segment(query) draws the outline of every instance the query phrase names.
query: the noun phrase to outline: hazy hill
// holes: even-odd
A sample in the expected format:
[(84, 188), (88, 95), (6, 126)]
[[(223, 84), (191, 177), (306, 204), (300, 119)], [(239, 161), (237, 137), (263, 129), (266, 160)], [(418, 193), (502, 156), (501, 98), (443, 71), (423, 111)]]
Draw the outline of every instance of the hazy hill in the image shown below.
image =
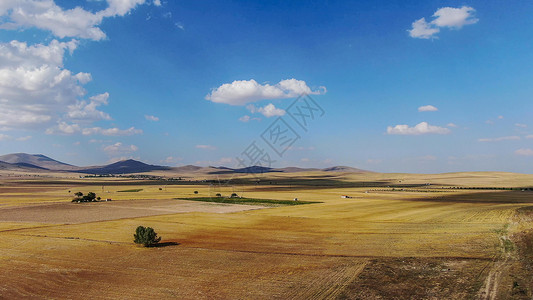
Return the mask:
[(121, 174), (138, 173), (163, 170), (167, 170), (173, 173), (219, 174), (246, 173), (270, 173), (274, 172), (285, 173), (308, 172), (313, 171), (360, 173), (371, 172), (347, 166), (336, 166), (324, 169), (291, 167), (279, 168), (273, 168), (258, 166), (253, 166), (242, 168), (230, 168), (222, 166), (216, 167), (212, 166), (204, 167), (189, 165), (178, 167), (169, 167), (156, 165), (152, 165), (131, 159), (121, 161), (107, 165), (99, 166), (80, 167), (64, 163), (41, 154), (14, 153), (0, 156), (0, 169), (5, 170), (17, 170), (24, 171), (35, 170), (67, 171), (92, 174)]
[(322, 171), (329, 172), (340, 172), (359, 173), (367, 173), (372, 171), (370, 171), (364, 170), (346, 166), (333, 166), (335, 167), (331, 167), (322, 169)]
[(79, 170), (80, 168), (75, 166), (58, 161), (41, 154), (14, 153), (0, 156), (0, 161), (24, 167), (45, 169), (52, 170), (64, 170), (68, 171)]
[(136, 173), (153, 171), (158, 170), (170, 170), (171, 168), (163, 166), (151, 165), (135, 160), (129, 159), (130, 160), (125, 160), (99, 167), (95, 167), (87, 169), (82, 169), (78, 171), (82, 173), (97, 174), (121, 174)]

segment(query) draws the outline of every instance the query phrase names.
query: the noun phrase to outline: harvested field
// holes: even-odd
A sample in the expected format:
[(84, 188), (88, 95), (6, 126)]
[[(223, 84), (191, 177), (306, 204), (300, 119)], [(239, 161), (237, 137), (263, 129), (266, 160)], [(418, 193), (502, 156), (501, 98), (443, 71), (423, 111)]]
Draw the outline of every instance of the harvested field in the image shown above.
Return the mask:
[[(242, 298), (265, 299), (437, 299), (441, 298), (468, 299), (496, 295), (496, 299), (531, 295), (529, 264), (530, 251), (522, 250), (531, 244), (531, 194), (521, 192), (469, 191), (424, 193), (408, 192), (365, 193), (365, 188), (340, 188), (316, 187), (309, 189), (288, 187), (277, 191), (251, 186), (239, 188), (250, 198), (263, 199), (317, 201), (321, 203), (292, 206), (269, 207), (177, 200), (173, 198), (193, 197), (196, 190), (203, 198), (210, 193), (207, 186), (187, 186), (159, 187), (136, 185), (130, 189), (143, 191), (118, 193), (124, 187), (109, 185), (103, 189), (114, 201), (93, 203), (70, 203), (67, 186), (45, 191), (64, 201), (38, 200), (34, 191), (9, 190), (8, 196), (0, 199), (0, 259), (0, 297), (5, 298), (50, 298), (71, 299), (148, 298), (219, 299)], [(133, 233), (138, 225), (153, 227), (163, 238), (160, 247), (143, 248), (133, 244)], [(90, 185), (75, 189), (85, 193), (91, 190)], [(18, 203), (14, 193), (20, 194), (22, 199)], [(516, 251), (506, 245), (514, 242)], [(143, 284), (151, 285), (151, 290), (144, 289)], [(349, 195), (353, 197), (344, 199), (339, 195)]]
[(39, 204), (27, 205), (19, 207), (0, 207), (0, 220), (8, 222), (66, 223), (68, 224), (100, 221), (158, 215), (192, 212), (227, 213), (255, 209), (265, 208), (264, 207), (255, 205), (245, 205), (225, 204), (178, 200), (141, 200), (85, 203), (61, 203)]

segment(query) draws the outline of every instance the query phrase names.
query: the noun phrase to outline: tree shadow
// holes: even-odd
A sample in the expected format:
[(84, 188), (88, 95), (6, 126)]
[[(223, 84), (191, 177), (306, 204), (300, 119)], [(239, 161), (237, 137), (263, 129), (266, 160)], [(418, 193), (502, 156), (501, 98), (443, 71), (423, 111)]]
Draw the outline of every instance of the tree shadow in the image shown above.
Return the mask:
[(181, 244), (177, 242), (168, 241), (170, 242), (162, 242), (148, 246), (148, 247), (152, 248), (156, 248), (172, 246), (177, 246)]

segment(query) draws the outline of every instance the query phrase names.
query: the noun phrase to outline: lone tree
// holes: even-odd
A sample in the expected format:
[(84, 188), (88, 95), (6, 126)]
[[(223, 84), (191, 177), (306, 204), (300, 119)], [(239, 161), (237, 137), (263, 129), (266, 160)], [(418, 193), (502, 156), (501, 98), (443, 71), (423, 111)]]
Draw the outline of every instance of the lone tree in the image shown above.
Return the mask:
[(160, 242), (161, 238), (162, 237), (158, 237), (156, 232), (150, 227), (138, 226), (134, 235), (134, 242), (137, 244), (143, 244), (145, 247), (149, 247), (154, 245)]

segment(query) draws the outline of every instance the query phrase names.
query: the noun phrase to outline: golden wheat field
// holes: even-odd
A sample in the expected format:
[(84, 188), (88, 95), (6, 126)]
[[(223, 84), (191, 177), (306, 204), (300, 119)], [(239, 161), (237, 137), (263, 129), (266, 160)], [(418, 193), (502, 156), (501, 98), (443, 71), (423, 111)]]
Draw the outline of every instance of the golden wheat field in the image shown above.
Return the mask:
[[(533, 191), (480, 189), (461, 189), (457, 187), (518, 187), (533, 186), (533, 176), (508, 173), (465, 173), (430, 175), (388, 174), (339, 174), (327, 177), (317, 173), (265, 175), (261, 183), (213, 185), (195, 183), (175, 185), (111, 179), (89, 179), (2, 177), (0, 190), (0, 297), (7, 299), (36, 298), (65, 299), (130, 299), (137, 298), (220, 299), (531, 299), (533, 290), (528, 248), (531, 244)], [(215, 192), (227, 195), (234, 192), (249, 198), (283, 200), (316, 201), (321, 203), (299, 205), (235, 204), (189, 201), (175, 198), (212, 197)], [(163, 239), (158, 247), (144, 248), (133, 244), (133, 234), (138, 225), (153, 227)], [(71, 203), (73, 192), (92, 192), (112, 201), (92, 203)]]

